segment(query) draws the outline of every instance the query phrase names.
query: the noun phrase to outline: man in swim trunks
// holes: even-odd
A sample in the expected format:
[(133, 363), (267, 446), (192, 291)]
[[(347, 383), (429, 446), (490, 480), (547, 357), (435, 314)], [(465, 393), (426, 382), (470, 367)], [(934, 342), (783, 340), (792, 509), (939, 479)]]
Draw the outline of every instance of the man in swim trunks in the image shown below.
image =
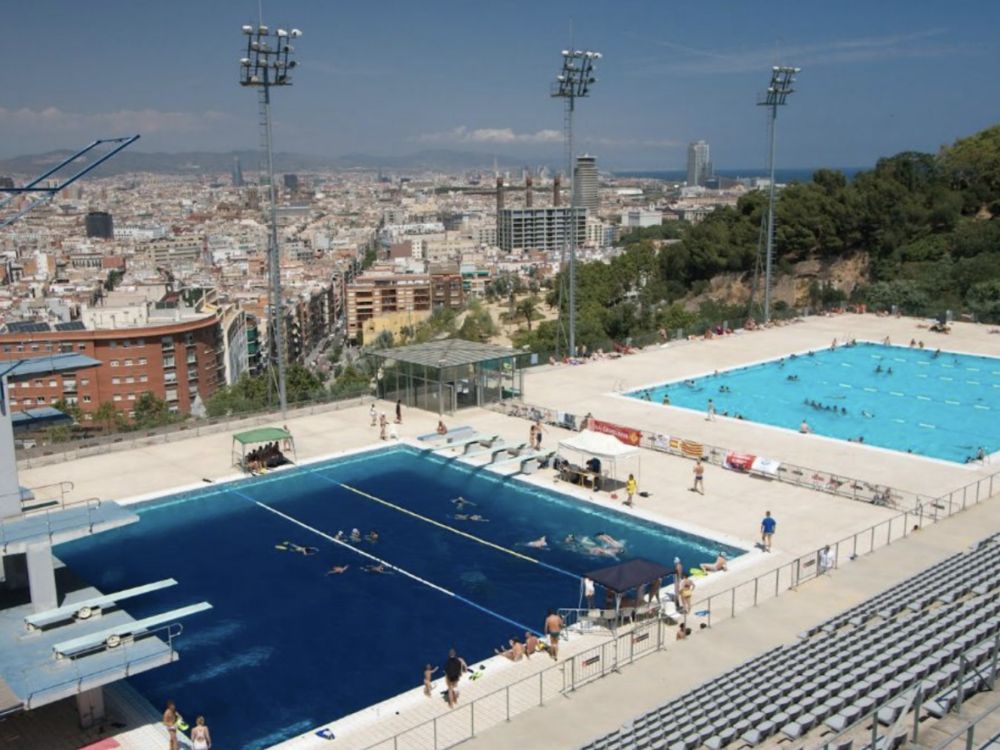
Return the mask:
[(557, 661), (558, 655), (558, 645), (561, 631), (563, 627), (563, 619), (554, 610), (550, 609), (545, 620), (544, 631), (549, 636), (549, 650), (553, 659)]
[(595, 539), (603, 543), (608, 548), (616, 552), (621, 551), (624, 547), (624, 543), (617, 540), (604, 532), (601, 532), (595, 535)]
[(495, 654), (503, 656), (511, 661), (517, 661), (524, 657), (524, 648), (522, 644), (514, 638), (509, 640), (509, 649), (495, 649)]
[(704, 467), (700, 458), (698, 458), (693, 469), (694, 481), (691, 491), (696, 491), (703, 495), (704, 495), (704, 487), (703, 483)]
[(349, 569), (349, 565), (332, 566), (329, 571), (327, 571), (326, 575), (337, 575), (345, 573)]
[(545, 535), (536, 540), (531, 541), (525, 544), (530, 547), (537, 549), (546, 549), (548, 545), (547, 544), (547, 540)]
[(462, 674), (468, 670), (467, 663), (460, 657), (458, 657), (454, 648), (451, 648), (444, 669), (447, 686), (447, 699), (449, 706), (453, 708), (457, 704), (458, 694), (456, 688)]
[(167, 730), (169, 738), (169, 750), (178, 750), (177, 728), (178, 716), (174, 701), (170, 700), (166, 703), (166, 708), (163, 714), (163, 722)]

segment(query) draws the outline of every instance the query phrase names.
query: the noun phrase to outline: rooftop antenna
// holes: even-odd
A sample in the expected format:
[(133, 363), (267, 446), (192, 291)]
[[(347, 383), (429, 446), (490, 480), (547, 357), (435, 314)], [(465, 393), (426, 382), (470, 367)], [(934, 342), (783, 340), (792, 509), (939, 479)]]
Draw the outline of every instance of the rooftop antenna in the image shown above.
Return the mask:
[(590, 88), (597, 80), (593, 75), (595, 62), (602, 57), (601, 53), (587, 50), (578, 50), (572, 48), (562, 50), (563, 66), (550, 94), (554, 98), (562, 98), (565, 103), (565, 117), (564, 121), (567, 174), (571, 204), (566, 214), (566, 230), (564, 234), (564, 248), (560, 265), (564, 265), (567, 254), (569, 259), (568, 272), (568, 284), (569, 300), (568, 353), (570, 357), (576, 357), (575, 326), (575, 269), (576, 259), (577, 207), (573, 201), (573, 130), (576, 99), (588, 97)]
[(770, 84), (767, 90), (759, 99), (757, 105), (768, 107), (769, 127), (769, 191), (766, 238), (764, 297), (764, 323), (770, 322), (771, 316), (771, 302), (774, 226), (775, 182), (775, 149), (776, 119), (778, 107), (786, 104), (788, 96), (794, 92), (792, 85), (795, 81), (794, 76), (802, 70), (797, 67), (776, 65), (772, 67)]
[(276, 363), (279, 402), (282, 418), (286, 416), (287, 408), (285, 370), (285, 351), (283, 343), (282, 302), (280, 271), (280, 252), (277, 229), (277, 198), (274, 180), (270, 94), (271, 87), (292, 85), (290, 71), (298, 65), (290, 56), (294, 49), (289, 41), (301, 36), (302, 32), (296, 28), (289, 30), (283, 28), (269, 29), (262, 21), (262, 0), (258, 0), (259, 20), (257, 26), (243, 25), (242, 32), (246, 38), (246, 54), (240, 61), (240, 85), (257, 88), (259, 108), (262, 149), (266, 158), (266, 175), (269, 205), (268, 267), (269, 275), (269, 323), (272, 333), (272, 365)]

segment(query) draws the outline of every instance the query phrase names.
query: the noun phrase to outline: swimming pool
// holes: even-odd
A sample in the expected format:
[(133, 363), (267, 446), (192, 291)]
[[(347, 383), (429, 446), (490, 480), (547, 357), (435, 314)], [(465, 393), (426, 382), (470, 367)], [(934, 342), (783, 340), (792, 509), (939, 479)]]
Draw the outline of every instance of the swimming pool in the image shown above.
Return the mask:
[(711, 398), (718, 414), (796, 430), (804, 419), (813, 433), (961, 463), (975, 456), (981, 447), (987, 455), (1000, 449), (1000, 358), (864, 343), (811, 352), (688, 380), (635, 389), (625, 395), (661, 404), (667, 395), (670, 405), (705, 411)]
[[(719, 549), (734, 557), (745, 551), (659, 525), (406, 446), (396, 446), (159, 499), (136, 507), (141, 519), (137, 524), (56, 548), (56, 555), (88, 582), (106, 592), (172, 576), (181, 584), (137, 600), (126, 609), (137, 618), (191, 601), (209, 600), (215, 609), (186, 621), (178, 663), (132, 678), (135, 685), (157, 707), (172, 698), (187, 717), (205, 714), (218, 746), (263, 748), (417, 686), (425, 662), (441, 666), (451, 646), (471, 662), (492, 655), (494, 647), (529, 628), (539, 630), (547, 608), (578, 606), (580, 574), (613, 562), (561, 541), (569, 534), (592, 537), (602, 531), (627, 543), (620, 559), (644, 557), (669, 564), (676, 554), (688, 565), (712, 559)], [(299, 524), (333, 536), (339, 530), (378, 530), (378, 541), (341, 546)], [(359, 550), (399, 567), (399, 573), (381, 575), (362, 572), (361, 566), (372, 563)], [(487, 517), (488, 522), (458, 521), (452, 499), (460, 496), (474, 503), (462, 512)], [(318, 549), (312, 556), (275, 548), (286, 541)], [(524, 543), (546, 534), (549, 550), (530, 549)], [(350, 565), (343, 575), (325, 575), (334, 565)]]

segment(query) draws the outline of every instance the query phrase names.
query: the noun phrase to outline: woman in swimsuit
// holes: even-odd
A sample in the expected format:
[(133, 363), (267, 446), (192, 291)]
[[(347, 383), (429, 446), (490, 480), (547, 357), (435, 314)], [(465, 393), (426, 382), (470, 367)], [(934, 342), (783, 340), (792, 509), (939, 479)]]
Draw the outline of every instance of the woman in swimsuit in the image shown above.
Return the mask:
[(196, 725), (191, 731), (191, 737), (193, 750), (209, 750), (212, 746), (210, 733), (203, 716), (197, 716)]

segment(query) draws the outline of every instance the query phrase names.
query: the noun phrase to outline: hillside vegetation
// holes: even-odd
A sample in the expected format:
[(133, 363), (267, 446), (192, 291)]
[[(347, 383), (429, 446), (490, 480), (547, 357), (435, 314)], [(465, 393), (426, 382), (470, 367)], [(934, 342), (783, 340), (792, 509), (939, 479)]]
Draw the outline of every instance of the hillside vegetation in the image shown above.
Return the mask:
[[(792, 184), (781, 191), (776, 204), (775, 257), (777, 274), (789, 274), (806, 265), (825, 267), (863, 258), (860, 277), (843, 289), (836, 279), (811, 281), (804, 299), (791, 300), (791, 305), (832, 306), (848, 303), (866, 303), (870, 309), (900, 308), (904, 313), (935, 315), (947, 309), (971, 313), (983, 321), (1000, 322), (1000, 126), (994, 126), (932, 154), (908, 152), (880, 160), (873, 170), (860, 173), (849, 183), (840, 171), (818, 170), (810, 183)], [(657, 242), (678, 230), (660, 226), (628, 235), (625, 253), (608, 263), (581, 264), (577, 271), (578, 307), (577, 342), (592, 349), (659, 331), (723, 320), (740, 321), (749, 313), (746, 303), (734, 305), (706, 297), (711, 280), (723, 274), (733, 275), (749, 287), (756, 261), (767, 195), (758, 191), (742, 197), (736, 207), (717, 210), (698, 225), (682, 228), (679, 242), (657, 248)], [(544, 322), (514, 338), (516, 343), (538, 351), (556, 348), (557, 322)], [(559, 306), (560, 294), (551, 291), (546, 301)], [(775, 305), (779, 311), (789, 303)]]

